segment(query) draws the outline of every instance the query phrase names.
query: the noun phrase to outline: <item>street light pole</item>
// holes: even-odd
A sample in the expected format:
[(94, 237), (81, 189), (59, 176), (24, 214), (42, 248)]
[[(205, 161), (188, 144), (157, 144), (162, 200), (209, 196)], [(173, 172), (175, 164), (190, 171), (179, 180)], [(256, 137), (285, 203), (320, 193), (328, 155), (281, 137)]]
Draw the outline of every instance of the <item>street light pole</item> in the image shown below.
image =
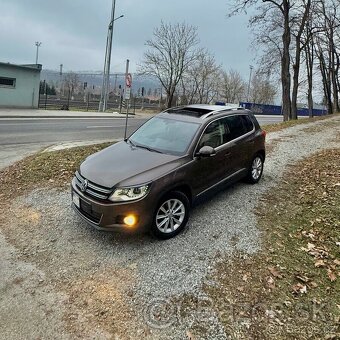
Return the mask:
[(249, 66), (250, 68), (249, 80), (248, 85), (247, 98), (247, 102), (249, 102), (250, 90), (251, 81), (253, 66), (251, 65)]
[(36, 52), (36, 66), (38, 63), (38, 59), (39, 51), (39, 47), (40, 47), (42, 43), (40, 42), (35, 42), (35, 46), (37, 47)]
[(60, 64), (60, 70), (59, 74), (60, 78), (59, 95), (60, 100), (61, 99), (63, 94), (63, 64)]
[(124, 16), (122, 14), (119, 18), (114, 18), (115, 14), (116, 0), (112, 0), (112, 4), (111, 19), (108, 27), (108, 31), (106, 47), (104, 66), (103, 79), (102, 87), (101, 92), (101, 96), (99, 106), (99, 111), (104, 113), (105, 109), (106, 111), (109, 92), (110, 76), (110, 71), (111, 57), (112, 45), (113, 33), (114, 21)]

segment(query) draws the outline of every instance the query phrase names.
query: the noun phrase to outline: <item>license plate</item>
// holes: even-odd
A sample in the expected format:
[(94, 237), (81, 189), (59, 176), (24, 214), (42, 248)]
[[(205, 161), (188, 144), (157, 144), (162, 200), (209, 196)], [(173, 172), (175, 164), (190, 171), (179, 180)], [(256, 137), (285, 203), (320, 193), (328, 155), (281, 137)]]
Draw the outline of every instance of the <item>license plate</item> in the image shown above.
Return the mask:
[(78, 195), (74, 193), (73, 194), (73, 198), (72, 196), (73, 203), (74, 203), (76, 207), (80, 208), (80, 199)]

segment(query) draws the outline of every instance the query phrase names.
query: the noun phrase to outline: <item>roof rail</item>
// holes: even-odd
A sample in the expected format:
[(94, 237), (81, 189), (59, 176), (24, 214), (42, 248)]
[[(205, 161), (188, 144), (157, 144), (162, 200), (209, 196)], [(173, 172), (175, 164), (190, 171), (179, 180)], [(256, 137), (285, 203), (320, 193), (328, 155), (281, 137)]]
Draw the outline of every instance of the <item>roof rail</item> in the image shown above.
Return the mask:
[(245, 110), (241, 107), (237, 107), (233, 108), (227, 108), (223, 110), (221, 110), (213, 111), (201, 116), (201, 119), (205, 119), (213, 115), (220, 114), (218, 113), (223, 113), (228, 111), (239, 110)]

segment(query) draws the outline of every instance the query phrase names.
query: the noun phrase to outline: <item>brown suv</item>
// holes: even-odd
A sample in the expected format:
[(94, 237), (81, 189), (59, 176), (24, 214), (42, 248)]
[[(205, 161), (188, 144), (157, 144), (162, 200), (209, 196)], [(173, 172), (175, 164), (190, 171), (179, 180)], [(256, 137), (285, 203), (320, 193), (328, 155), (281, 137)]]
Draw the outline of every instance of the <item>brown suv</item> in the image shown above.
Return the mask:
[(190, 105), (171, 109), (157, 115), (146, 122), (128, 138), (88, 157), (81, 165), (72, 182), (72, 204), (78, 214), (90, 224), (99, 230), (126, 229), (147, 229), (160, 238), (170, 238), (179, 233), (185, 226), (188, 220), (190, 206), (199, 198), (217, 188), (244, 178), (254, 184), (261, 178), (265, 156), (265, 135), (253, 114), (241, 108), (206, 105)]

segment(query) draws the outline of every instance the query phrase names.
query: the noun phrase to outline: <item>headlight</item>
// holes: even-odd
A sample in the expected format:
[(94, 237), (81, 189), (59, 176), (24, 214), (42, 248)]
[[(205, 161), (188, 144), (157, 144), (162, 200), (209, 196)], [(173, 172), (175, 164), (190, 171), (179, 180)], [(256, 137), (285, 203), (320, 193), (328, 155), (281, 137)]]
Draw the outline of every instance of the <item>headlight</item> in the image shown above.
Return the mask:
[(108, 199), (114, 202), (128, 201), (135, 200), (142, 198), (147, 195), (150, 185), (142, 185), (144, 186), (125, 188), (117, 188), (112, 194)]

